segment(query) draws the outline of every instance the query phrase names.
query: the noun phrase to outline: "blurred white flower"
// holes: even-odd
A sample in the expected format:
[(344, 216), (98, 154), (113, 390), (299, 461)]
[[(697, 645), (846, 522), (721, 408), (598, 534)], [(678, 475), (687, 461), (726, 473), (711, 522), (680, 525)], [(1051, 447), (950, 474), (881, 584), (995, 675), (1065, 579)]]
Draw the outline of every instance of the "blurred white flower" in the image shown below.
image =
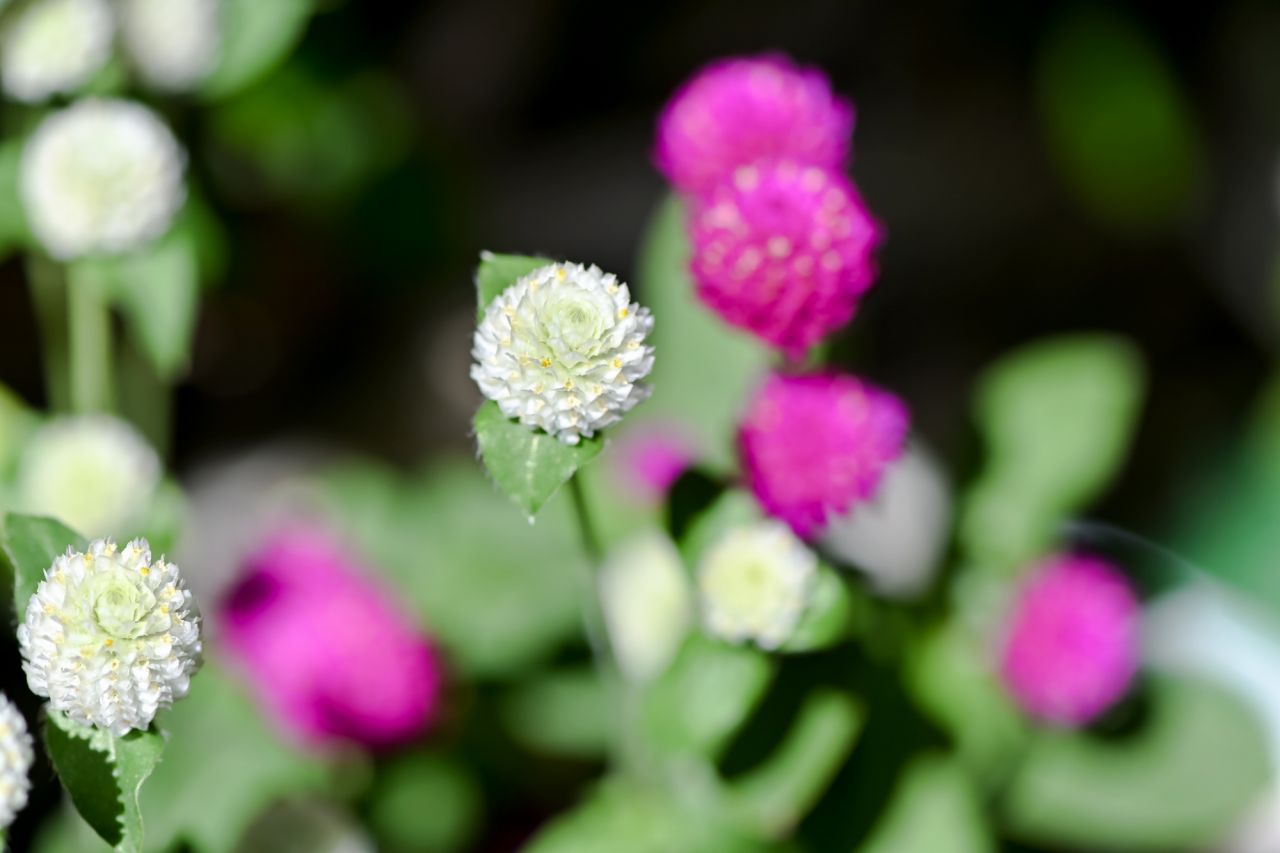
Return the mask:
[(0, 830), (10, 825), (16, 816), (26, 806), (30, 785), (28, 773), (34, 757), (33, 743), (24, 718), (8, 698), (0, 694)]
[(25, 621), (18, 629), (18, 638), (30, 689), (38, 695), (48, 697), (50, 706), (79, 724), (96, 726), (119, 737), (132, 729), (147, 729), (159, 709), (186, 695), (190, 678), (201, 664), (200, 616), (175, 564), (153, 559), (148, 542), (138, 539), (120, 549), (110, 540), (93, 540), (85, 552), (68, 551), (54, 560), (27, 606)]
[(135, 248), (164, 233), (186, 197), (183, 177), (186, 155), (164, 122), (148, 108), (126, 100), (89, 98), (46, 117), (27, 142), (22, 159), (18, 187), (29, 222), (36, 237), (55, 258), (65, 260), (92, 253), (117, 253)]
[(892, 597), (909, 598), (925, 592), (933, 579), (949, 537), (952, 513), (952, 502), (947, 480), (936, 460), (919, 446), (909, 444), (902, 456), (889, 465), (873, 500), (859, 504), (849, 513), (831, 521), (820, 541), (823, 549), (865, 572), (877, 591)]
[(8, 11), (0, 35), (0, 75), (5, 91), (15, 99), (28, 102), (39, 102), (55, 94), (71, 92), (84, 84), (105, 65), (110, 55), (113, 32), (113, 16), (106, 0), (26, 0)]
[(596, 431), (619, 421), (622, 415), (648, 396), (650, 389), (641, 383), (653, 367), (653, 348), (643, 344), (654, 323), (648, 310), (631, 301), (628, 286), (594, 266), (556, 262), (522, 277), (492, 301), (474, 335), (472, 377), (486, 397), (496, 402), (504, 414), (532, 428), (541, 428), (567, 444), (577, 444), (581, 437), (591, 438)]
[(731, 530), (709, 548), (700, 561), (697, 578), (704, 624), (711, 633), (731, 642), (753, 640), (764, 649), (776, 649), (789, 639), (812, 597), (817, 577), (817, 558), (782, 521), (770, 520)]
[(221, 21), (221, 0), (119, 0), (120, 28), (124, 45), (134, 65), (147, 83), (156, 88), (167, 91), (179, 91), (193, 87), (212, 71), (219, 57)]
[(674, 545), (667, 536), (650, 531), (625, 542), (610, 554), (602, 567), (599, 584), (603, 611), (614, 653), (623, 672), (631, 681), (644, 682), (660, 674), (671, 661), (688, 631), (693, 619), (693, 604), (690, 583)]
[(16, 494), (18, 508), (25, 513), (53, 517), (85, 536), (104, 536), (122, 532), (121, 527), (138, 520), (149, 504), (160, 481), (162, 468), (158, 455), (129, 423), (104, 414), (58, 418), (41, 427), (29, 440), (19, 459)]

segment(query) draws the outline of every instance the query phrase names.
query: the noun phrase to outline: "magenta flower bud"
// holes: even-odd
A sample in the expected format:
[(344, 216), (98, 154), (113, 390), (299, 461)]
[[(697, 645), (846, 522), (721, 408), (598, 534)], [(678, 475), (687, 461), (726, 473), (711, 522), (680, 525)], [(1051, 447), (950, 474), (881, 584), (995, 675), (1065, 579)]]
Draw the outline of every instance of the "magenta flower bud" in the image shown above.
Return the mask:
[(851, 183), (840, 173), (787, 161), (743, 167), (699, 202), (692, 213), (691, 236), (693, 247), (691, 269), (700, 299), (730, 324), (750, 332), (794, 358), (800, 358), (814, 344), (852, 319), (859, 297), (873, 284), (877, 270), (873, 255), (881, 233)]
[(1137, 668), (1139, 655), (1140, 605), (1129, 583), (1116, 568), (1096, 557), (1077, 555), (1054, 555), (1031, 571), (1017, 597), (1004, 641), (1000, 675), (1007, 689), (1028, 714), (1057, 725), (1073, 727), (1089, 723), (1123, 696)]
[(894, 396), (850, 376), (828, 373), (799, 376), (773, 374), (754, 396), (739, 430), (739, 444), (745, 478), (765, 512), (786, 522), (801, 539), (814, 539), (831, 517), (847, 513), (854, 504), (873, 497), (887, 465), (901, 455), (909, 427), (909, 414), (904, 404)]
[(305, 743), (319, 746), (339, 742), (353, 742), (374, 748), (388, 747), (413, 739), (426, 729), (438, 708), (442, 677), (439, 662), (429, 642), (386, 592), (370, 579), (326, 530), (296, 525), (276, 532), (246, 563), (242, 577), (218, 610), (218, 622), (226, 646), (260, 700), (283, 728)]
[(833, 94), (827, 79), (819, 70), (800, 68), (783, 56), (723, 59), (709, 65), (684, 84), (667, 103), (659, 119), (654, 158), (659, 169), (678, 190), (690, 194), (703, 193), (742, 166), (773, 159), (787, 159), (804, 164), (834, 169), (842, 167), (848, 159), (854, 122), (853, 105)]

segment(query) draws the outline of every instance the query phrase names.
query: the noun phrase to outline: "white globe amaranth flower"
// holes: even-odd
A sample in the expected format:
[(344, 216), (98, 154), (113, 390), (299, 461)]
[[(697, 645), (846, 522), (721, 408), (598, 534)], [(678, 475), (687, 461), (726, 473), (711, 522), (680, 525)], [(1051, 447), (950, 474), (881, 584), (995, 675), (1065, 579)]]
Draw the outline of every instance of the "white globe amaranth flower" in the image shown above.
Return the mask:
[(187, 155), (164, 122), (148, 108), (127, 100), (88, 98), (46, 117), (26, 143), (20, 165), (19, 192), (34, 235), (54, 257), (64, 261), (90, 254), (111, 254), (132, 250), (165, 233), (187, 196), (183, 178)]
[(200, 615), (176, 565), (153, 557), (147, 541), (137, 539), (120, 549), (110, 540), (94, 540), (84, 552), (68, 551), (54, 560), (27, 606), (25, 619), (18, 629), (18, 638), (30, 689), (77, 724), (95, 726), (119, 737), (133, 729), (147, 729), (159, 709), (186, 695), (191, 677), (201, 665)]
[(789, 639), (812, 598), (817, 579), (818, 565), (816, 556), (782, 521), (768, 520), (729, 530), (706, 551), (699, 563), (697, 579), (704, 625), (713, 634), (727, 641), (738, 643), (750, 640), (765, 649), (776, 649)]
[(693, 621), (693, 599), (690, 582), (674, 544), (663, 533), (647, 532), (627, 541), (610, 553), (601, 568), (599, 583), (603, 615), (620, 669), (631, 681), (644, 682), (660, 674), (675, 656)]
[(132, 62), (143, 79), (152, 87), (167, 91), (179, 91), (191, 88), (203, 80), (213, 69), (219, 58), (222, 0), (118, 0), (122, 40)]
[(150, 504), (163, 475), (159, 456), (136, 429), (123, 420), (105, 415), (84, 415), (53, 419), (31, 435), (19, 458), (16, 482), (16, 503), (24, 513), (53, 517), (87, 537), (106, 536), (139, 519)]
[(27, 102), (38, 102), (57, 94), (71, 92), (88, 82), (106, 63), (110, 56), (113, 36), (113, 16), (107, 0), (26, 0), (7, 12), (0, 34), (0, 79), (6, 92), (15, 99)]
[(30, 788), (29, 771), (34, 758), (33, 741), (23, 716), (7, 697), (0, 694), (0, 830), (7, 828), (26, 805)]
[(643, 381), (653, 368), (653, 348), (644, 343), (654, 323), (650, 311), (632, 302), (627, 284), (593, 266), (554, 262), (519, 279), (489, 304), (474, 335), (472, 377), (486, 397), (496, 402), (504, 415), (532, 428), (542, 429), (571, 446), (613, 424), (651, 393)]

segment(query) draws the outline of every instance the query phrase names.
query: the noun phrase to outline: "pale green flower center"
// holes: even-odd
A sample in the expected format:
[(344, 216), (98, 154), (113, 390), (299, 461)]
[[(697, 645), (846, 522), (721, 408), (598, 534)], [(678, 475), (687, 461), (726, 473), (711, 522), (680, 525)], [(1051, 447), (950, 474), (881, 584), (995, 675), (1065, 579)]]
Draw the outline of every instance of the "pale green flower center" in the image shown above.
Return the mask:
[(123, 568), (114, 567), (92, 577), (89, 583), (89, 593), (92, 604), (93, 619), (101, 630), (110, 636), (121, 639), (134, 639), (145, 633), (147, 619), (157, 604), (155, 594), (136, 577)]

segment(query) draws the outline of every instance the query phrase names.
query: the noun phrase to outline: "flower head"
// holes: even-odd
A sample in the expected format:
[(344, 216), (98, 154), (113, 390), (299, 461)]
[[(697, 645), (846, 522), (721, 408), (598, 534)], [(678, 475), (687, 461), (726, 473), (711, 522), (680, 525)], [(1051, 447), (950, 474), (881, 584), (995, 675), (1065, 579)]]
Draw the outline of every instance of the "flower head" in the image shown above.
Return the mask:
[(154, 560), (146, 540), (135, 540), (121, 548), (109, 540), (97, 539), (83, 553), (70, 549), (55, 559), (27, 606), (25, 619), (17, 633), (30, 689), (78, 724), (96, 726), (118, 736), (132, 729), (147, 729), (159, 708), (167, 707), (187, 694), (190, 679), (201, 663), (200, 615), (176, 565), (162, 559)]
[(648, 310), (631, 301), (629, 289), (613, 275), (579, 264), (553, 263), (520, 278), (490, 303), (474, 335), (472, 377), (486, 397), (496, 402), (503, 414), (533, 428), (540, 428), (569, 445), (619, 421), (624, 414), (648, 396), (650, 388), (642, 383), (653, 367), (653, 348), (643, 343), (654, 322)]
[(731, 642), (755, 641), (762, 648), (775, 650), (789, 639), (810, 601), (817, 578), (817, 557), (782, 524), (775, 521), (764, 521), (753, 525), (731, 529), (705, 553), (698, 566), (697, 580), (705, 626), (714, 634)]
[(873, 497), (886, 466), (901, 454), (909, 426), (909, 412), (897, 398), (850, 376), (829, 373), (801, 376), (771, 375), (753, 398), (739, 430), (739, 446), (746, 478), (759, 503), (769, 514), (783, 520), (802, 538), (810, 539), (822, 530), (831, 516), (845, 513), (856, 503)]
[(29, 770), (34, 758), (33, 742), (23, 716), (7, 697), (0, 694), (0, 830), (9, 826), (26, 804), (30, 787)]
[(211, 72), (219, 57), (221, 0), (120, 0), (120, 24), (123, 41), (131, 59), (143, 78), (154, 88), (169, 91), (181, 91), (196, 85)]
[(390, 746), (412, 739), (425, 729), (436, 713), (442, 681), (441, 668), (428, 640), (385, 592), (372, 582), (327, 531), (307, 525), (280, 529), (246, 562), (243, 574), (219, 609), (218, 624), (231, 652), (261, 700), (285, 730), (312, 744), (350, 741), (374, 747)]
[(183, 176), (186, 155), (164, 122), (145, 106), (122, 99), (84, 99), (45, 118), (27, 142), (22, 158), (19, 180), (19, 191), (34, 234), (52, 255), (63, 261), (93, 253), (115, 253), (131, 250), (164, 233), (186, 197)]
[(106, 0), (27, 0), (8, 12), (0, 37), (0, 78), (7, 93), (16, 99), (27, 102), (39, 102), (55, 94), (71, 92), (84, 84), (105, 65), (110, 55), (113, 32), (112, 13)]
[(42, 427), (29, 439), (18, 462), (16, 501), (23, 512), (53, 517), (86, 536), (106, 536), (137, 520), (150, 502), (161, 477), (161, 463), (156, 453), (129, 423), (107, 415), (84, 415), (54, 419)]
[(628, 541), (611, 553), (601, 568), (600, 581), (600, 597), (605, 620), (620, 668), (631, 680), (644, 681), (659, 675), (673, 658), (693, 619), (692, 597), (688, 578), (674, 544), (664, 535), (648, 532)]
[(693, 248), (691, 268), (700, 299), (730, 324), (750, 332), (793, 357), (803, 356), (807, 349), (850, 320), (860, 296), (872, 285), (877, 271), (872, 252), (879, 241), (879, 231), (852, 184), (840, 173), (789, 161), (741, 167), (695, 205), (691, 225)]
[(787, 159), (824, 168), (839, 168), (848, 158), (855, 115), (851, 104), (833, 94), (825, 76), (818, 70), (801, 68), (780, 56), (721, 60), (700, 71), (673, 96), (660, 116), (654, 157), (659, 168), (678, 189), (691, 194), (706, 191), (740, 167), (771, 159)]
[(1000, 672), (1007, 689), (1028, 713), (1052, 723), (1067, 726), (1085, 725), (1117, 701), (1125, 692), (1136, 670), (1139, 655), (1140, 605), (1130, 585), (1117, 569), (1097, 557), (1059, 554), (1032, 570), (1016, 600), (1005, 635)]

